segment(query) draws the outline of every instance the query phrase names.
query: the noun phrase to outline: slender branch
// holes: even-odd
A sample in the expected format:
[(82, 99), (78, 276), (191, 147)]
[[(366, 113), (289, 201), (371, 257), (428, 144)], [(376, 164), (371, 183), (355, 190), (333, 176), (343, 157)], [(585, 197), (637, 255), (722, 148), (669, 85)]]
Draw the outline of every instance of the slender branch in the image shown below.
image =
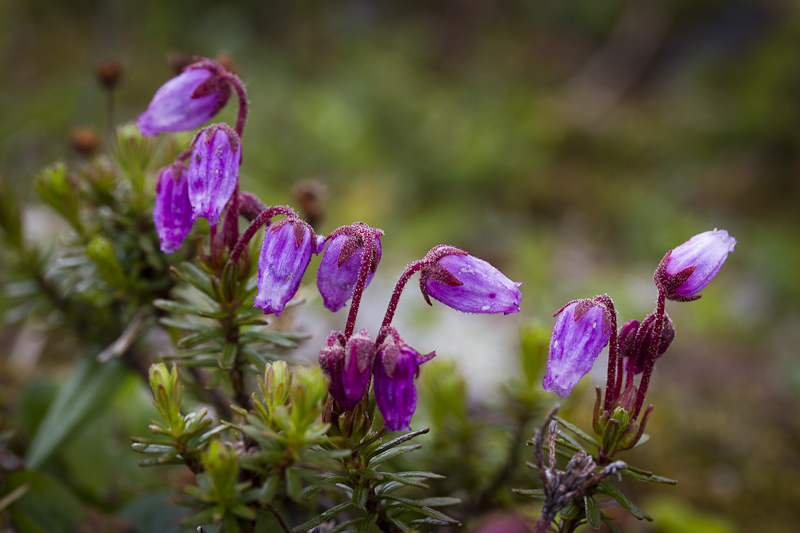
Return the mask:
[(262, 504), (270, 510), (277, 520), (285, 533), (292, 533), (290, 529), (281, 515), (277, 509), (269, 502), (265, 502)]
[(346, 339), (350, 339), (353, 333), (362, 295), (365, 288), (372, 262), (375, 246), (375, 236), (371, 228), (365, 227), (360, 230), (361, 237), (364, 242), (364, 248), (360, 267), (344, 333)]
[(288, 217), (298, 217), (293, 209), (287, 206), (274, 206), (268, 208), (263, 211), (255, 218), (247, 229), (241, 235), (231, 253), (229, 261), (236, 262), (239, 258), (253, 236), (263, 224), (268, 224), (273, 216), (280, 215), (284, 215)]
[(411, 264), (404, 270), (397, 282), (394, 289), (382, 323), (381, 329), (375, 344), (379, 345), (385, 338), (387, 334), (385, 330), (392, 322), (402, 291), (409, 280), (413, 275), (424, 267), (427, 263), (427, 259), (422, 259)]
[(643, 404), (659, 349), (663, 326), (664, 325), (666, 293), (663, 289), (659, 289), (657, 303), (655, 323), (653, 329), (652, 340), (648, 352), (647, 360), (644, 372), (640, 382), (640, 386), (637, 395), (636, 407), (633, 415), (633, 419), (637, 418)]
[(248, 103), (246, 91), (242, 82), (235, 74), (227, 73), (225, 77), (235, 89), (239, 102), (239, 107), (235, 129), (236, 132), (241, 139), (248, 113)]

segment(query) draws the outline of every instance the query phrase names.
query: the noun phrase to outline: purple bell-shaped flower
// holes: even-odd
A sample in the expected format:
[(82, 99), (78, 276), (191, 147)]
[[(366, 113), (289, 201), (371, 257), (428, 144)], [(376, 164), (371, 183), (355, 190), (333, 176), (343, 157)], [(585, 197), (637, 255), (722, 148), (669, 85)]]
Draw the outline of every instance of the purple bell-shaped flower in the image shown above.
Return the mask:
[(368, 386), (371, 373), (376, 353), (376, 349), (373, 341), (368, 334), (366, 330), (362, 329), (353, 335), (346, 343), (342, 376), (342, 384), (344, 395), (344, 402), (339, 402), (342, 407), (348, 410), (352, 409), (362, 398)]
[(328, 310), (335, 312), (342, 308), (353, 296), (365, 249), (363, 234), (367, 233), (374, 236), (373, 254), (370, 260), (370, 266), (365, 287), (368, 286), (373, 277), (381, 257), (381, 247), (380, 238), (382, 231), (357, 222), (350, 226), (340, 227), (328, 236), (326, 247), (319, 266), (317, 277), (317, 286), (323, 298), (323, 303)]
[(374, 367), (374, 387), (376, 403), (385, 421), (385, 427), (390, 431), (401, 431), (409, 428), (411, 420), (416, 409), (417, 393), (414, 380), (418, 375), (419, 366), (435, 356), (434, 352), (425, 355), (421, 355), (402, 340), (394, 328), (389, 328), (389, 334), (378, 350), (377, 358)]
[(193, 219), (200, 217), (207, 218), (210, 225), (214, 226), (220, 221), (220, 215), (233, 193), (238, 182), (239, 166), (241, 162), (241, 142), (235, 131), (225, 124), (215, 124), (200, 131), (194, 139), (190, 158), (188, 175), (189, 187), (189, 196), (193, 210)]
[(284, 218), (272, 224), (266, 231), (259, 257), (257, 283), (258, 292), (255, 296), (255, 307), (260, 307), (266, 315), (272, 313), (279, 317), (285, 306), (295, 295), (315, 249), (316, 243), (312, 229), (306, 222), (296, 218)]
[(700, 293), (716, 275), (727, 258), (728, 254), (733, 252), (737, 241), (724, 230), (715, 229), (696, 235), (667, 254), (656, 272), (656, 281), (667, 293), (667, 298), (679, 301), (690, 301), (700, 297)]
[(420, 286), (425, 300), (431, 305), (429, 296), (456, 310), (469, 313), (498, 313), (509, 314), (518, 312), (522, 294), (518, 288), (521, 283), (512, 281), (489, 263), (450, 246), (437, 246), (427, 255), (428, 262), (422, 269), (420, 277)]
[(368, 386), (375, 358), (376, 350), (374, 343), (365, 330), (362, 329), (345, 342), (345, 336), (340, 332), (332, 332), (327, 341), (326, 346), (321, 349), (318, 361), (323, 372), (330, 380), (329, 392), (343, 410), (351, 410), (361, 401)]
[(597, 357), (608, 342), (610, 335), (610, 321), (607, 308), (594, 300), (585, 299), (572, 302), (556, 313), (557, 318), (551, 339), (547, 367), (547, 374), (542, 382), (545, 390), (554, 392), (561, 397), (568, 397), (574, 387), (592, 367)]
[(153, 220), (161, 243), (160, 247), (163, 252), (170, 254), (179, 249), (183, 241), (192, 229), (192, 209), (188, 193), (188, 185), (187, 168), (182, 162), (177, 162), (161, 169), (157, 177), (155, 203), (153, 211)]
[(212, 60), (203, 60), (187, 67), (181, 74), (167, 82), (157, 91), (147, 109), (137, 120), (137, 125), (144, 136), (154, 136), (163, 132), (187, 131), (198, 127), (216, 115), (225, 105), (229, 99), (232, 91), (230, 83), (225, 79), (227, 73), (221, 65)]

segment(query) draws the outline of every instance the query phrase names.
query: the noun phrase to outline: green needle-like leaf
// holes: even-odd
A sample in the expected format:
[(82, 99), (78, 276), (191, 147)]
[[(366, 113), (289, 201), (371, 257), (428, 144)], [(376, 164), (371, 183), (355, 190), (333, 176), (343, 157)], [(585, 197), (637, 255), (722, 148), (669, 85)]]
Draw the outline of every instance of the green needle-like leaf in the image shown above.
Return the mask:
[(620, 505), (624, 509), (630, 514), (640, 520), (645, 518), (649, 518), (642, 509), (632, 502), (618, 489), (606, 481), (599, 483), (598, 488), (598, 492), (612, 496)]
[(596, 502), (591, 496), (584, 496), (585, 511), (587, 523), (590, 527), (592, 529), (596, 531), (600, 529), (601, 525), (601, 514)]
[(577, 436), (598, 448), (599, 442), (593, 437), (586, 433), (576, 426), (559, 416), (555, 416), (554, 419), (558, 421), (558, 423), (562, 425), (571, 431)]
[(334, 507), (328, 510), (314, 518), (292, 529), (293, 533), (303, 533), (329, 520), (338, 514), (354, 507), (352, 502), (345, 502)]

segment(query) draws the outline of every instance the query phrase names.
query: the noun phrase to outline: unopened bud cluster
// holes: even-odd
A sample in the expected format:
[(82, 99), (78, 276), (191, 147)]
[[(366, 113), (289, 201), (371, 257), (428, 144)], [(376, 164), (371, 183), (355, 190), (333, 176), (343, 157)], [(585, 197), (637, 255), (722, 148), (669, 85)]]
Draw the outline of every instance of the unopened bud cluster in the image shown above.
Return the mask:
[[(551, 340), (546, 375), (543, 382), (544, 389), (565, 397), (591, 369), (604, 347), (609, 346), (608, 371), (604, 402), (599, 389), (594, 415), (594, 431), (601, 436), (599, 461), (609, 460), (617, 451), (631, 448), (640, 440), (653, 405), (649, 406), (639, 420), (655, 361), (665, 353), (675, 338), (675, 328), (665, 309), (665, 300), (690, 301), (700, 298), (700, 292), (717, 274), (737, 241), (725, 231), (716, 229), (699, 234), (667, 253), (653, 275), (658, 293), (656, 310), (641, 321), (633, 319), (626, 322), (617, 331), (617, 315), (612, 299), (605, 295), (571, 302), (556, 313), (556, 321)], [(635, 384), (635, 376), (641, 376), (639, 383)]]

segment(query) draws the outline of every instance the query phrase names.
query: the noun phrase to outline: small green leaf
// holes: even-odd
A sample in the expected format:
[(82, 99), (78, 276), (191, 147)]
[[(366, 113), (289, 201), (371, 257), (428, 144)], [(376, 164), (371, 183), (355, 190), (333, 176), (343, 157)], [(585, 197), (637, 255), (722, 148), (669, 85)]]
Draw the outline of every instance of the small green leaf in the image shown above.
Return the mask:
[(434, 497), (430, 498), (422, 499), (415, 501), (415, 505), (427, 507), (440, 507), (445, 506), (456, 505), (461, 503), (461, 499), (457, 498), (449, 497)]
[(179, 277), (196, 288), (216, 300), (216, 295), (212, 287), (209, 275), (200, 268), (194, 264), (189, 262), (183, 262), (179, 271), (173, 267), (170, 269)]
[(358, 533), (369, 533), (372, 529), (378, 517), (377, 513), (370, 513), (364, 517), (362, 522), (358, 529)]
[(592, 529), (596, 531), (600, 529), (601, 525), (601, 514), (596, 502), (591, 496), (584, 496), (585, 511), (587, 523), (590, 527)]
[(412, 432), (406, 434), (396, 438), (378, 447), (375, 451), (370, 454), (370, 458), (376, 456), (384, 452), (401, 444), (418, 436), (429, 432), (431, 428), (425, 428), (420, 430)]
[(657, 483), (674, 485), (679, 481), (656, 475), (649, 472), (633, 468), (629, 466), (629, 467), (620, 471), (621, 475), (640, 481), (652, 483)]
[(544, 489), (519, 489), (513, 488), (512, 492), (522, 495), (534, 498), (540, 499), (544, 499), (545, 497)]
[(563, 438), (559, 437), (556, 438), (556, 443), (576, 452), (585, 451), (584, 449), (579, 446), (568, 441)]
[(161, 310), (178, 314), (187, 314), (196, 315), (202, 312), (208, 312), (209, 310), (196, 307), (189, 305), (179, 303), (171, 300), (163, 299), (157, 299), (152, 302), (153, 306)]
[(293, 533), (303, 533), (329, 520), (338, 514), (354, 507), (352, 502), (345, 502), (330, 509), (324, 512), (313, 519), (293, 528)]
[(258, 498), (260, 502), (265, 503), (271, 502), (274, 497), (280, 482), (280, 478), (274, 475), (268, 477), (266, 481), (262, 487)]
[(210, 390), (220, 386), (227, 378), (229, 373), (227, 370), (218, 369), (212, 373), (211, 377), (207, 383), (206, 383), (205, 387)]
[(229, 370), (235, 367), (236, 358), (238, 350), (238, 344), (229, 342), (225, 344), (225, 345), (219, 357), (219, 366), (224, 369)]
[(363, 516), (358, 518), (354, 519), (343, 522), (330, 529), (327, 533), (338, 533), (349, 527), (357, 524), (363, 520)]
[(291, 467), (286, 469), (285, 473), (286, 491), (289, 497), (298, 502), (302, 502), (302, 483), (296, 469)]
[(612, 533), (622, 533), (613, 522), (611, 518), (607, 517), (603, 517), (602, 520), (606, 525)]
[(208, 325), (197, 322), (190, 322), (169, 317), (162, 317), (157, 321), (164, 326), (177, 328), (183, 330), (200, 332), (201, 331), (205, 331), (209, 329)]
[(597, 447), (599, 446), (598, 441), (593, 437), (583, 431), (579, 428), (573, 424), (558, 416), (555, 416), (554, 419), (558, 421), (558, 423), (564, 426), (571, 431), (577, 436), (587, 442)]
[(369, 487), (356, 487), (353, 491), (352, 499), (353, 505), (358, 509), (364, 509), (369, 495)]
[(211, 328), (202, 332), (184, 337), (178, 341), (177, 346), (182, 349), (192, 348), (198, 345), (216, 338), (222, 339), (224, 336), (224, 331), (220, 328)]
[(642, 509), (632, 502), (620, 491), (614, 486), (605, 481), (598, 484), (598, 492), (612, 496), (620, 505), (624, 509), (630, 514), (640, 520), (644, 519), (646, 515)]
[(133, 443), (131, 447), (135, 451), (139, 453), (148, 454), (162, 454), (176, 452), (177, 454), (175, 447), (170, 445), (151, 444), (137, 443)]
[(572, 503), (571, 503), (564, 506), (560, 512), (559, 511), (559, 516), (563, 519), (569, 520), (574, 518), (580, 513), (580, 508)]
[(421, 444), (416, 444), (414, 445), (400, 446), (386, 451), (375, 456), (369, 460), (369, 465), (373, 467), (377, 466), (386, 461), (396, 456), (421, 448)]

